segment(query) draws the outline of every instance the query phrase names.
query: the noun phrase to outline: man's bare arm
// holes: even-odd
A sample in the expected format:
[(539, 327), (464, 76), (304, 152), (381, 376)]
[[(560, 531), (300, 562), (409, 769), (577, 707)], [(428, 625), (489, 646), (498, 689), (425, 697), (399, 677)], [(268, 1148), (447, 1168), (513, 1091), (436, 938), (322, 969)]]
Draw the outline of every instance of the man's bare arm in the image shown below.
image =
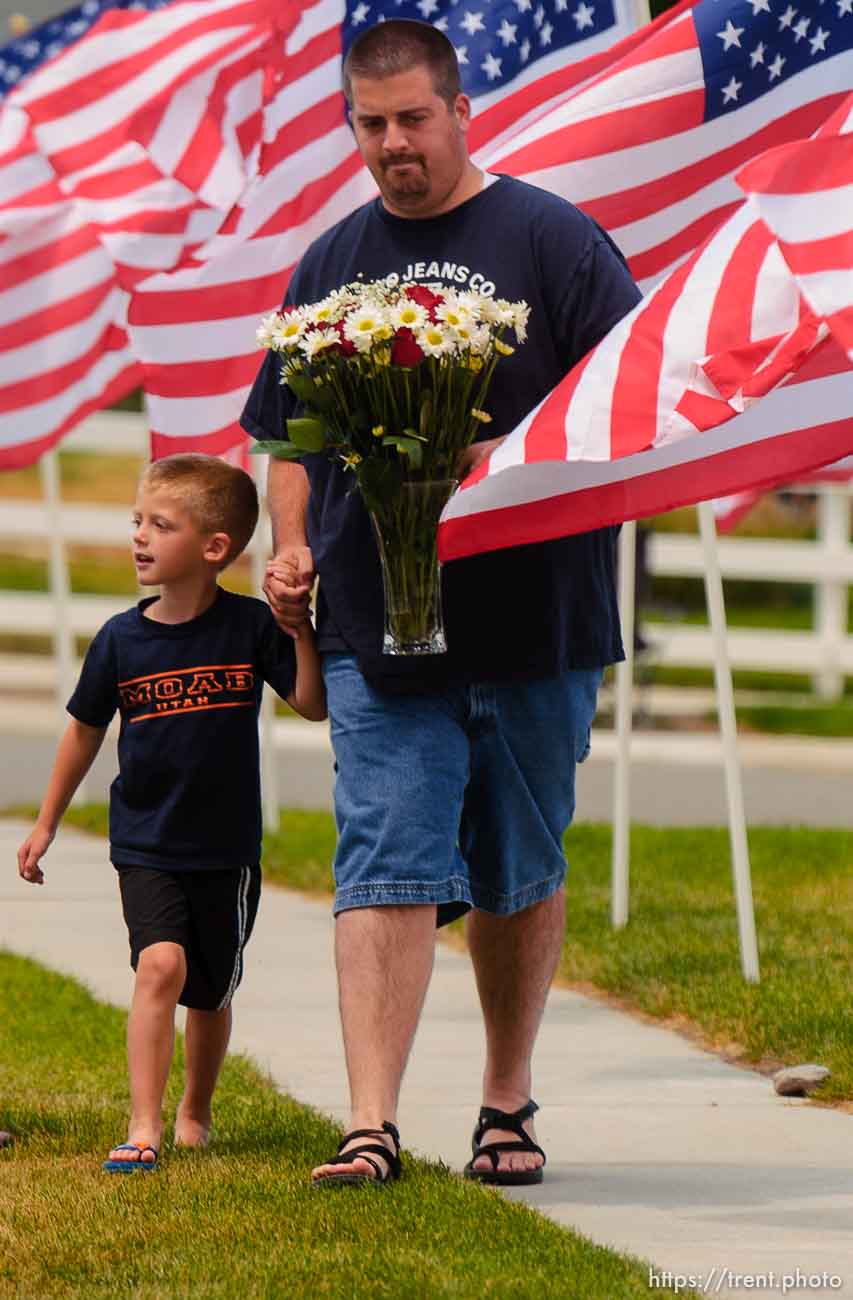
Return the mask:
[(268, 500), (272, 529), (274, 554), (267, 571), (264, 589), (277, 624), (289, 635), (298, 638), (300, 628), (308, 618), (310, 594), (315, 578), (313, 559), (307, 543), (305, 519), (310, 490), (307, 474), (300, 464), (270, 457), (268, 476)]
[(268, 501), (272, 527), (274, 556), (283, 547), (298, 546), (307, 547), (305, 519), (310, 490), (307, 473), (299, 462), (281, 460), (271, 457), (269, 462), (268, 479)]

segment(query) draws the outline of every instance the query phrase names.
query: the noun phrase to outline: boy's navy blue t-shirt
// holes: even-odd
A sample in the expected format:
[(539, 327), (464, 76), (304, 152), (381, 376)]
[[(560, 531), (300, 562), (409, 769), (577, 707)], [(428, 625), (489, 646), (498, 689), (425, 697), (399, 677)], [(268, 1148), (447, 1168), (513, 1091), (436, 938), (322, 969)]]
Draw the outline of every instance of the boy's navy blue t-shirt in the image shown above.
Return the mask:
[[(306, 531), (319, 577), (318, 643), (321, 650), (354, 652), (367, 679), (387, 690), (422, 690), (473, 679), (501, 681), (553, 676), (569, 668), (601, 667), (622, 657), (614, 578), (616, 530), (605, 529), (545, 543), (516, 547), (448, 563), (443, 570), (443, 604), (449, 653), (441, 656), (410, 658), (382, 656), (383, 604), (381, 573), (371, 524), (351, 474), (323, 453), (303, 457), (311, 488)], [(599, 227), (565, 200), (503, 175), (477, 195), (443, 215), (421, 221), (394, 217), (378, 198), (349, 216), (311, 245), (292, 277), (286, 301), (298, 304), (318, 301), (334, 288), (360, 277), (369, 282), (395, 273), (400, 279), (485, 292), (511, 301), (525, 299), (531, 307), (527, 341), (498, 363), (485, 404), (493, 419), (480, 436), (490, 438), (511, 432), (523, 418), (637, 301), (640, 295), (617, 249)], [(268, 352), (241, 417), (244, 429), (259, 439), (285, 438), (285, 420), (295, 412), (296, 400), (280, 382), (280, 357)]]
[(260, 600), (219, 589), (215, 602), (201, 616), (180, 624), (163, 624), (144, 615), (155, 596), (107, 621), (92, 642), (67, 711), (88, 726), (107, 727), (117, 708), (121, 718), (118, 748), (119, 772), (110, 790), (110, 842), (112, 863), (180, 871), (239, 868), (259, 863), (262, 832), (258, 727), (258, 715), (264, 680), (283, 698), (293, 692), (296, 673), (294, 643), (276, 627), (268, 606)]

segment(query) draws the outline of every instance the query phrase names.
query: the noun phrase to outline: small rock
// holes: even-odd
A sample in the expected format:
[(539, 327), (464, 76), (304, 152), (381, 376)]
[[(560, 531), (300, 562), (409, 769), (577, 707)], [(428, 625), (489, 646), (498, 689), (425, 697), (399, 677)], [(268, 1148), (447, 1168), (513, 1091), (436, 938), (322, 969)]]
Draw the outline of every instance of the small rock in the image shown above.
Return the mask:
[(830, 1069), (817, 1064), (809, 1063), (786, 1068), (779, 1071), (773, 1076), (774, 1087), (777, 1094), (784, 1096), (806, 1096), (812, 1092), (825, 1080), (830, 1076)]
[(12, 1134), (8, 1132), (0, 1130), (0, 1148), (6, 1147), (12, 1145), (14, 1139)]

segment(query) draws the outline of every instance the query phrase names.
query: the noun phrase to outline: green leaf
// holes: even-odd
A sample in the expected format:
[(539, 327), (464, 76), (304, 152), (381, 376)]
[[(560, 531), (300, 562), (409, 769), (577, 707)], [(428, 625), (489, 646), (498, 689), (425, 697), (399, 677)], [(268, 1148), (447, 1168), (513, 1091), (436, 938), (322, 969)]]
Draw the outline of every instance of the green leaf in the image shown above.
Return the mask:
[(312, 378), (302, 373), (294, 373), (287, 376), (287, 385), (298, 399), (306, 403), (313, 403), (318, 389)]
[(276, 440), (274, 441), (257, 441), (250, 448), (250, 454), (268, 454), (278, 459), (292, 460), (300, 458), (304, 453), (303, 449), (297, 446), (292, 442), (285, 440)]
[(293, 443), (303, 451), (314, 452), (322, 451), (325, 447), (326, 437), (325, 429), (322, 423), (317, 419), (309, 417), (290, 419), (286, 421), (287, 431)]
[(412, 469), (421, 469), (423, 458), (422, 440), (401, 435), (387, 435), (382, 438), (382, 446), (395, 446), (399, 452), (407, 457)]

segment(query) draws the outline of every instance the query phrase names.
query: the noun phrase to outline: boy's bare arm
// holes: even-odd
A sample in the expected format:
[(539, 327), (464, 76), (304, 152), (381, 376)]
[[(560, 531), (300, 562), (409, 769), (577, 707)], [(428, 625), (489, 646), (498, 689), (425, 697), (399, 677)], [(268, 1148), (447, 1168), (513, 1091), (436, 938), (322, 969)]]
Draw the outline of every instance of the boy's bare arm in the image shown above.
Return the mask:
[[(264, 582), (264, 590), (277, 623), (288, 635), (297, 639), (307, 614), (311, 590), (315, 577), (313, 558), (306, 539), (305, 518), (310, 489), (306, 472), (298, 463), (283, 461), (270, 457), (268, 477), (268, 503), (272, 525), (274, 554)], [(291, 580), (284, 580), (283, 570), (294, 575)]]
[(326, 694), (320, 664), (320, 658), (316, 648), (314, 631), (310, 621), (306, 620), (299, 630), (299, 636), (295, 643), (296, 663), (296, 681), (294, 689), (287, 701), (293, 709), (308, 720), (323, 721), (327, 716)]
[(34, 829), (21, 846), (17, 855), (19, 874), (32, 883), (43, 883), (44, 877), (38, 863), (54, 839), (60, 821), (75, 792), (91, 766), (100, 748), (107, 729), (93, 727), (72, 718), (61, 740), (53, 769)]

